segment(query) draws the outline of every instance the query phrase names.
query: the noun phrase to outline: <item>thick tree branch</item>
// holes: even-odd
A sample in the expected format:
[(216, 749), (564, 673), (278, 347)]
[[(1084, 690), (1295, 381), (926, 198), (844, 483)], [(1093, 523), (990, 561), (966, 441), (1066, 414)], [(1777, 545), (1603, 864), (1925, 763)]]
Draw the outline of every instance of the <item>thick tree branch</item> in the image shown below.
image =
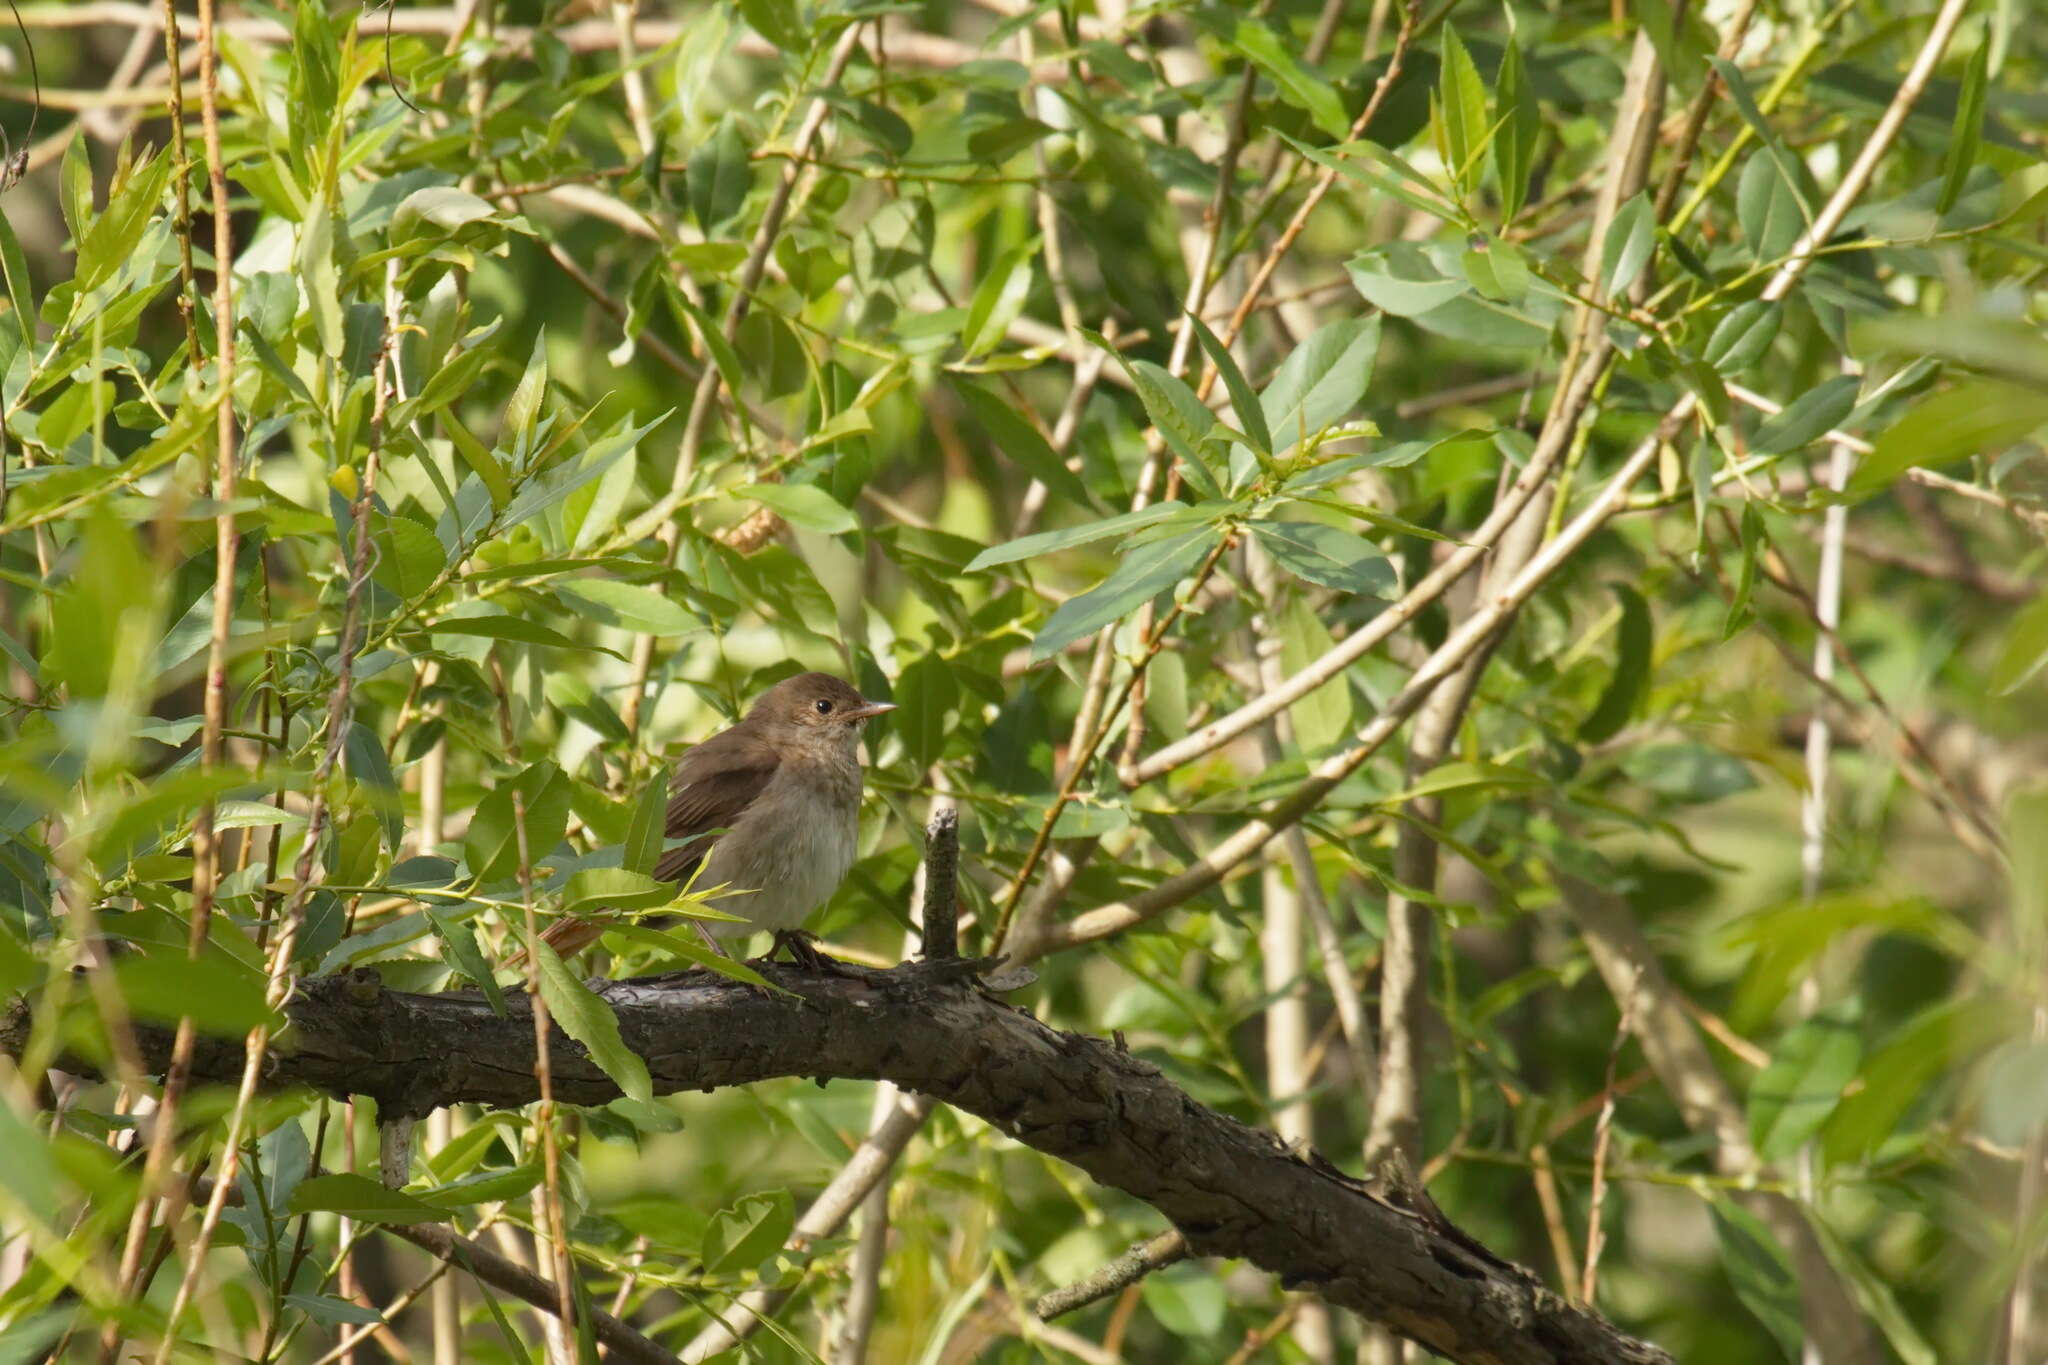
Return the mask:
[[(593, 984), (616, 1009), (624, 1041), (645, 1058), (658, 1091), (705, 1090), (787, 1076), (889, 1080), (975, 1114), (1012, 1136), (1154, 1206), (1181, 1230), (1196, 1255), (1240, 1257), (1458, 1361), (1500, 1365), (1668, 1361), (1668, 1356), (1546, 1290), (1531, 1273), (1497, 1258), (1449, 1224), (1384, 1200), (1322, 1159), (1199, 1105), (1151, 1064), (1105, 1041), (1055, 1030), (981, 992), (967, 977), (972, 964), (940, 962), (828, 977), (770, 965), (763, 972), (801, 998), (767, 997), (703, 971)], [(500, 1019), (475, 992), (422, 996), (384, 990), (372, 972), (306, 981), (266, 1068), (269, 1082), (375, 1097), (382, 1112), (418, 1115), (458, 1101), (511, 1107), (535, 1100), (533, 1035), (520, 997)], [(554, 1094), (565, 1102), (600, 1105), (620, 1092), (577, 1044), (556, 1034), (550, 1042)], [(194, 1077), (232, 1079), (243, 1065), (239, 1040), (207, 1039), (194, 1055)], [(0, 1047), (13, 1048), (27, 1036), (26, 1010), (0, 1022)], [(150, 1065), (168, 1057), (169, 1031), (145, 1031), (139, 1041)]]

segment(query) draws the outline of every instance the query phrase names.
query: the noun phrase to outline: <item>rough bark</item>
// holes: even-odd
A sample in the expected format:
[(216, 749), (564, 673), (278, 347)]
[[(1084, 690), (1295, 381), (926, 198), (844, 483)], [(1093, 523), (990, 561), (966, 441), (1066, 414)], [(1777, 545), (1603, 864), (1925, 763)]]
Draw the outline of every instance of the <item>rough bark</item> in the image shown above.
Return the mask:
[[(798, 997), (770, 996), (701, 971), (591, 984), (615, 1007), (625, 1043), (645, 1058), (658, 1093), (713, 1089), (782, 1077), (887, 1080), (974, 1113), (1010, 1135), (1152, 1205), (1183, 1231), (1196, 1255), (1242, 1258), (1456, 1361), (1484, 1365), (1557, 1365), (1562, 1362), (1668, 1362), (1670, 1357), (1545, 1289), (1532, 1273), (1497, 1258), (1430, 1208), (1403, 1207), (1344, 1174), (1321, 1157), (1201, 1106), (1146, 1061), (1107, 1041), (1054, 1029), (987, 994), (970, 979), (971, 964), (939, 961), (837, 977), (767, 965), (763, 974)], [(454, 1102), (511, 1107), (535, 1101), (533, 1035), (522, 996), (499, 1018), (474, 991), (425, 996), (385, 990), (371, 971), (303, 982), (266, 1065), (268, 1083), (375, 1097), (383, 1113), (421, 1115)], [(554, 1095), (565, 1103), (604, 1104), (620, 1092), (577, 1044), (557, 1033), (551, 1041)], [(194, 1057), (195, 1078), (233, 1079), (242, 1065), (239, 1040), (205, 1039)], [(170, 1032), (143, 1029), (141, 1046), (150, 1065), (168, 1056)], [(0, 1047), (16, 1048), (26, 1036), (26, 1011), (0, 1022)]]

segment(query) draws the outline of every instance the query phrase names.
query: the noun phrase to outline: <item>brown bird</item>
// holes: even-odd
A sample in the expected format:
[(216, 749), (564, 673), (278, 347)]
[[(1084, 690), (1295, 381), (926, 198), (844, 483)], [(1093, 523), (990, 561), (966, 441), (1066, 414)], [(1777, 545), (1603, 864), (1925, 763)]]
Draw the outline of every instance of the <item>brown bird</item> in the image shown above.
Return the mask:
[[(713, 935), (727, 937), (767, 929), (800, 960), (814, 965), (818, 957), (800, 927), (806, 917), (829, 899), (856, 858), (862, 773), (857, 751), (868, 719), (895, 709), (894, 704), (870, 702), (843, 679), (813, 671), (788, 678), (764, 693), (739, 723), (687, 750), (674, 771), (664, 827), (668, 839), (686, 841), (662, 854), (652, 873), (657, 879), (682, 884), (696, 872), (696, 887), (727, 889), (714, 899), (715, 908), (743, 919), (699, 923)], [(600, 938), (609, 919), (559, 919), (541, 936), (565, 959)]]

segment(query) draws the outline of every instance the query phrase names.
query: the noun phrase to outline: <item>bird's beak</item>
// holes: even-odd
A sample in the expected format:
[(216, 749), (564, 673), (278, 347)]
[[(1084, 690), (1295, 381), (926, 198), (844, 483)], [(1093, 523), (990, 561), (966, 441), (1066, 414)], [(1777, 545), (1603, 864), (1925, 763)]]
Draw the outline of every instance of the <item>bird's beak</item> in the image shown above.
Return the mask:
[(885, 714), (897, 709), (897, 705), (892, 703), (865, 702), (860, 706), (841, 712), (839, 718), (844, 721), (859, 721)]

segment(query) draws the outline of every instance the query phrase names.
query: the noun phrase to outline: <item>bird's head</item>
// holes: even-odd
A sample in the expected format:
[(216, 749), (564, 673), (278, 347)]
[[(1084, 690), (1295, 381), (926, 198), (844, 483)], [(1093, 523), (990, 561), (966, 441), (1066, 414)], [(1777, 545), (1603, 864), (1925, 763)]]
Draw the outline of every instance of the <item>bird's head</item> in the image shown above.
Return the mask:
[(896, 709), (893, 703), (870, 702), (845, 680), (823, 672), (810, 672), (787, 678), (762, 695), (750, 712), (747, 720), (788, 745), (815, 752), (841, 753), (850, 758), (856, 750), (867, 720)]

